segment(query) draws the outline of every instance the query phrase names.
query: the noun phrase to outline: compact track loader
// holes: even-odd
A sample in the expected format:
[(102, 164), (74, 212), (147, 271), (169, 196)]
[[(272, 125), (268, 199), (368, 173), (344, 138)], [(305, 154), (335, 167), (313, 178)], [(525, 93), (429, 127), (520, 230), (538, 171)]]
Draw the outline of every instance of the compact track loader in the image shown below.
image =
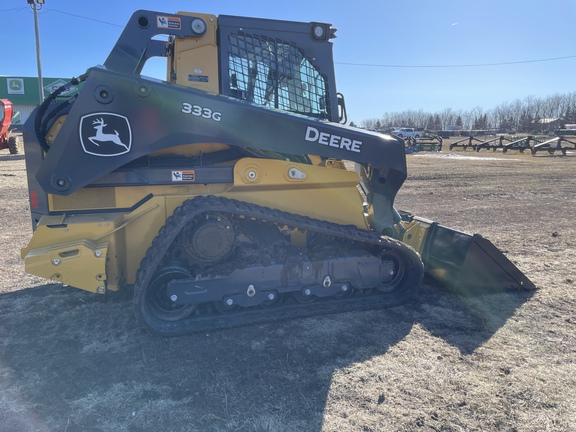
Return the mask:
[[(477, 291), (485, 288), (532, 287), (531, 282), (487, 240), (443, 227), (436, 223), (396, 211), (393, 201), (407, 174), (403, 140), (346, 126), (344, 97), (336, 91), (331, 42), (336, 30), (326, 23), (307, 23), (192, 13), (171, 14), (151, 11), (135, 11), (103, 66), (96, 66), (54, 93), (28, 118), (24, 133), (33, 236), (22, 254), (27, 272), (99, 294), (133, 287), (136, 313), (143, 325), (156, 334), (171, 335), (305, 316), (394, 305), (415, 298), (425, 272), (459, 291)], [(145, 63), (152, 57), (165, 57), (167, 74), (165, 82), (140, 76)], [(64, 102), (54, 102), (69, 86), (84, 82), (79, 94)], [(355, 170), (348, 169), (344, 161), (355, 162)]]

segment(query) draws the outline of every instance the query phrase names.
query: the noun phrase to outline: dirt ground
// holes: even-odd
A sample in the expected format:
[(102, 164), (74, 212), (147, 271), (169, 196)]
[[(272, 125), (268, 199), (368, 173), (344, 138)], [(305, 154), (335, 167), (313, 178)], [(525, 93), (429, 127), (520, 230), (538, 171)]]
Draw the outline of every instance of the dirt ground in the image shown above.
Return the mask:
[(419, 304), (367, 312), (349, 313), (173, 338), (160, 338), (149, 334), (136, 324), (129, 296), (108, 299), (25, 275), (19, 252), (31, 236), (24, 157), (0, 151), (0, 246), (3, 252), (3, 271), (0, 275), (0, 431), (256, 431), (260, 432), (329, 431), (573, 431), (576, 427), (576, 224), (576, 155), (528, 154), (448, 149), (442, 152), (408, 155), (409, 177), (397, 200), (397, 207), (467, 232), (478, 232), (494, 242), (539, 288), (535, 291), (496, 294), (462, 299), (426, 281)]

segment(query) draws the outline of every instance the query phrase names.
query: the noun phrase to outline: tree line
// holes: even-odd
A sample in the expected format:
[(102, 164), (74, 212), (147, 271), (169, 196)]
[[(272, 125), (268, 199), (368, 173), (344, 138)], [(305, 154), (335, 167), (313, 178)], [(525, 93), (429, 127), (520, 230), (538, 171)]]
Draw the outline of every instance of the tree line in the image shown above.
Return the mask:
[(547, 131), (563, 127), (567, 124), (576, 124), (576, 92), (566, 94), (558, 94), (542, 98), (531, 96), (525, 98), (503, 103), (487, 111), (478, 106), (470, 110), (455, 110), (449, 107), (438, 112), (430, 112), (422, 110), (409, 110), (401, 112), (387, 112), (379, 118), (367, 119), (360, 123), (360, 127), (378, 129), (386, 127), (401, 126), (433, 131), (444, 130), (454, 125), (464, 130), (495, 129), (500, 130), (526, 132), (534, 130)]

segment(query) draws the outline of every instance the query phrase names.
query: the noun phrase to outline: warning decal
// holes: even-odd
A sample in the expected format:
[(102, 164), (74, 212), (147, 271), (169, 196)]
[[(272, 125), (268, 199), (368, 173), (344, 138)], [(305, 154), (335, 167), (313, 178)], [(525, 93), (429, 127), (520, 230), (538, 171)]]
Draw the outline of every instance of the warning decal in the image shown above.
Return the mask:
[(172, 182), (177, 182), (188, 181), (192, 182), (195, 181), (195, 171), (193, 170), (186, 170), (184, 171), (172, 171), (171, 174), (171, 178)]
[(181, 19), (177, 17), (159, 16), (157, 16), (157, 27), (159, 28), (163, 28), (179, 30), (181, 29)]

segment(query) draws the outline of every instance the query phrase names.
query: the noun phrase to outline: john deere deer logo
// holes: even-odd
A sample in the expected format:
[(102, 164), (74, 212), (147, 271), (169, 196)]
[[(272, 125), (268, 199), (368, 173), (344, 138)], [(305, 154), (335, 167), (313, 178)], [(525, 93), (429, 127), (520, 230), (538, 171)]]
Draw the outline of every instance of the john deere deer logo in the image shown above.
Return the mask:
[(80, 141), (85, 152), (97, 156), (105, 156), (105, 157), (122, 155), (130, 151), (132, 140), (132, 134), (129, 122), (127, 118), (121, 115), (113, 113), (95, 113), (81, 117), (80, 125)]
[(103, 133), (103, 128), (107, 126), (102, 118), (93, 121), (94, 128), (97, 131), (95, 136), (87, 138), (96, 146), (100, 146), (100, 143), (111, 142), (118, 145), (123, 147), (127, 150), (129, 150), (129, 147), (121, 141), (119, 135), (118, 131), (114, 130), (114, 134), (108, 133)]

